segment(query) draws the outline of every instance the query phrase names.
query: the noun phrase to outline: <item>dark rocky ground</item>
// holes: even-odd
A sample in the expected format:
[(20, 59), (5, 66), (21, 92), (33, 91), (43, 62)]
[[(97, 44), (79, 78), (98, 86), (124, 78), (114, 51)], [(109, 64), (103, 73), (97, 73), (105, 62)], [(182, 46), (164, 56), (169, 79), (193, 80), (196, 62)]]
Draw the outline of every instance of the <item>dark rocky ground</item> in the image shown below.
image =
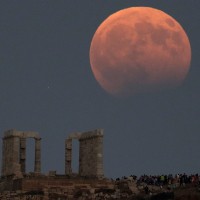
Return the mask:
[(39, 190), (32, 190), (27, 191), (23, 190), (3, 191), (0, 194), (0, 200), (77, 200), (138, 200), (200, 200), (200, 184), (186, 184), (183, 186), (178, 185), (172, 188), (168, 185), (162, 187), (153, 185), (148, 185), (148, 191), (146, 188), (147, 185), (143, 183), (139, 185), (135, 181), (123, 180), (119, 181), (105, 181), (105, 186), (92, 183), (82, 183), (81, 181), (77, 183), (71, 182), (67, 185), (60, 185), (56, 186), (55, 184), (49, 185), (44, 187)]
[(200, 186), (188, 185), (184, 187), (180, 187), (170, 191), (166, 189), (163, 189), (166, 191), (161, 191), (157, 193), (151, 194), (153, 195), (149, 194), (148, 195), (143, 192), (142, 192), (135, 197), (131, 198), (133, 200), (200, 200)]

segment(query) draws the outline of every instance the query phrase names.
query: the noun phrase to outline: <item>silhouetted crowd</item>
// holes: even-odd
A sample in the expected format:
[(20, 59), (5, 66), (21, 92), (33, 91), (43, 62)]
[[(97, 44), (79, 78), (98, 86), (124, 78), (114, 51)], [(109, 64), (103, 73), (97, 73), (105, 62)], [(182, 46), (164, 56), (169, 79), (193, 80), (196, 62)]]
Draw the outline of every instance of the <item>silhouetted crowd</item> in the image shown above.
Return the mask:
[(136, 181), (137, 185), (140, 185), (145, 183), (147, 185), (153, 185), (162, 187), (163, 186), (170, 186), (171, 188), (175, 188), (180, 186), (184, 186), (187, 184), (189, 184), (200, 185), (200, 177), (198, 174), (194, 174), (188, 175), (184, 173), (185, 174), (177, 174), (173, 176), (172, 174), (166, 175), (153, 176), (149, 175), (143, 175), (138, 178), (137, 177), (137, 176), (132, 175), (128, 177), (122, 177), (121, 179), (117, 178), (116, 181), (123, 180), (125, 180)]
[(171, 185), (172, 187), (185, 186), (187, 184), (193, 184), (198, 185), (200, 182), (200, 176), (197, 174), (193, 175), (186, 175), (185, 173), (183, 174), (177, 174), (174, 176), (171, 174), (167, 175), (155, 176), (149, 176), (145, 175), (141, 176), (137, 181), (137, 184), (143, 183), (142, 182), (147, 184), (148, 185), (154, 185), (158, 186)]

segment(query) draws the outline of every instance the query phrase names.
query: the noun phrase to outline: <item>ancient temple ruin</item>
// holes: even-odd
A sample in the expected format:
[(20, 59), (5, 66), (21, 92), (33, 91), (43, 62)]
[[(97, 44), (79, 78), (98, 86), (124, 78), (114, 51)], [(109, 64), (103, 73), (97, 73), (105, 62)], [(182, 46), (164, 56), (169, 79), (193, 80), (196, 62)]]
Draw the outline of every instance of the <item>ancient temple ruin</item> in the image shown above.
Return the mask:
[[(50, 171), (46, 174), (41, 174), (41, 138), (37, 132), (25, 131), (18, 131), (13, 129), (5, 132), (3, 137), (2, 156), (2, 171), (0, 181), (0, 198), (5, 195), (6, 199), (13, 200), (15, 195), (17, 200), (23, 196), (23, 199), (30, 199), (30, 196), (36, 199), (45, 199), (43, 200), (51, 199), (53, 200), (62, 198), (63, 199), (76, 199), (76, 196), (85, 191), (85, 190), (94, 192), (99, 190), (99, 188), (107, 188), (114, 187), (113, 183), (109, 181), (104, 177), (103, 168), (103, 129), (98, 129), (85, 132), (81, 132), (70, 134), (65, 141), (65, 156), (63, 160), (65, 159), (65, 174), (57, 174), (56, 171)], [(26, 140), (32, 137), (35, 141), (35, 157), (34, 172), (26, 172)], [(73, 173), (72, 167), (71, 165), (73, 160), (72, 155), (73, 148), (72, 144), (74, 139), (79, 140), (79, 173)]]
[(9, 176), (15, 176), (19, 177), (23, 176), (24, 173), (26, 173), (26, 139), (29, 138), (33, 138), (35, 141), (35, 159), (34, 172), (36, 173), (40, 173), (41, 171), (41, 146), (40, 148), (41, 142), (41, 138), (40, 138), (38, 133), (37, 132), (23, 131), (12, 130), (14, 129), (10, 130), (9, 130), (4, 133), (3, 141), (2, 156), (2, 177)]
[[(72, 167), (72, 140), (76, 139), (79, 140), (79, 171), (78, 176), (83, 177), (101, 178), (104, 176), (103, 169), (103, 129), (97, 129), (91, 131), (74, 133), (70, 134), (65, 141), (65, 175), (70, 176), (73, 174)], [(23, 177), (24, 174), (26, 174), (26, 142), (27, 138), (33, 138), (35, 141), (35, 157), (34, 174), (41, 174), (41, 138), (37, 132), (25, 131), (19, 131), (12, 129), (5, 132), (3, 137), (2, 160), (2, 171), (1, 176), (4, 177), (8, 176)]]
[(103, 177), (103, 130), (101, 129), (96, 129), (96, 130), (80, 133), (73, 133), (69, 135), (65, 142), (65, 174), (67, 175), (71, 175), (72, 173), (72, 169), (71, 165), (72, 161), (72, 140), (74, 139), (78, 139), (79, 141), (79, 176), (94, 177), (99, 177), (97, 178)]

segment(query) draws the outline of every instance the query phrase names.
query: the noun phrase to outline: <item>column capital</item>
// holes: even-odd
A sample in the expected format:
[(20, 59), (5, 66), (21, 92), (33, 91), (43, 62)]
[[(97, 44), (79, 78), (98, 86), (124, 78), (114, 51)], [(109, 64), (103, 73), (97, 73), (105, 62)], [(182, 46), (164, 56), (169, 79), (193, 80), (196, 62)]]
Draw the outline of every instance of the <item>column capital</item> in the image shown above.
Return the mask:
[(36, 137), (34, 139), (37, 141), (39, 141), (43, 138), (40, 137)]

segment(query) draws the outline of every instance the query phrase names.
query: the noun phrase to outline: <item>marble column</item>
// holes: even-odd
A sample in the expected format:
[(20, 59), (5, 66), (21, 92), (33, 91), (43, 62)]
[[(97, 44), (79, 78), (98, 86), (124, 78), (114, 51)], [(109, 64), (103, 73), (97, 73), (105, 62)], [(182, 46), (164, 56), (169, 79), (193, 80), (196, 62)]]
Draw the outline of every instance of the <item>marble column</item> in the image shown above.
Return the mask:
[(40, 173), (41, 171), (41, 138), (35, 138), (35, 161), (34, 172), (36, 173)]
[(10, 135), (8, 136), (4, 136), (3, 141), (2, 158), (2, 176), (17, 175), (17, 176), (21, 175), (21, 170), (19, 160), (20, 141), (19, 137), (14, 135)]
[(68, 175), (72, 174), (72, 165), (71, 167), (72, 163), (72, 139), (66, 139), (65, 142), (65, 174)]
[(96, 166), (96, 176), (98, 177), (102, 177), (104, 176), (103, 169), (103, 135), (102, 137), (101, 135), (97, 137), (95, 143), (97, 144), (95, 148), (96, 153), (95, 151), (96, 156), (95, 160)]
[(6, 140), (3, 138), (2, 152), (2, 165), (1, 172), (1, 176), (4, 176), (5, 174), (5, 162), (6, 156), (5, 152), (6, 146)]
[(20, 138), (20, 158), (21, 172), (24, 173), (26, 172), (26, 138)]

